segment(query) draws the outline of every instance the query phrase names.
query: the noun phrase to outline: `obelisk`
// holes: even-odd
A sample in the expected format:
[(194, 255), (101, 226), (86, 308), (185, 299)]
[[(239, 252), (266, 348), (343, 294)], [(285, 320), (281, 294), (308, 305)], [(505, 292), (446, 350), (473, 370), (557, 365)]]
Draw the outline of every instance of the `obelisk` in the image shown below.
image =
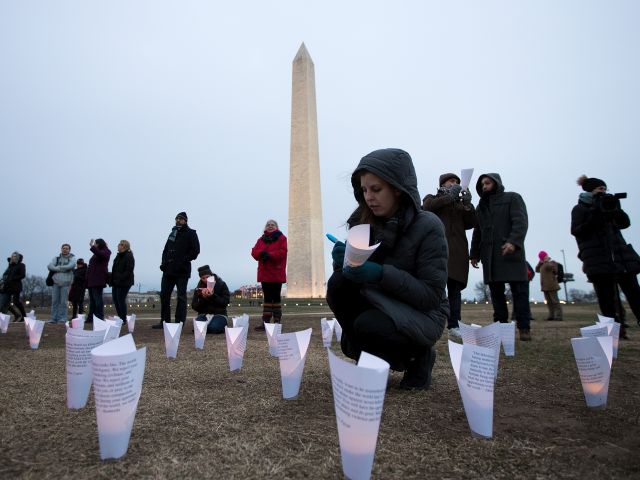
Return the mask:
[(292, 71), (292, 96), (289, 201), (288, 234), (287, 298), (300, 298), (325, 297), (325, 280), (323, 238), (323, 226), (321, 200), (319, 158), (314, 64), (303, 42), (293, 60)]

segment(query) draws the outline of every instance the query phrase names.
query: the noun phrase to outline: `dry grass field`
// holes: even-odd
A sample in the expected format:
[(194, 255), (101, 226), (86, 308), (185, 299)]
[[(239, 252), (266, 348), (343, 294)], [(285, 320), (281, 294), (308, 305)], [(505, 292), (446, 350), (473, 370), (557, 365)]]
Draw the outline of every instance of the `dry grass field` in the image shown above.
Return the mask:
[[(184, 328), (177, 359), (166, 359), (162, 331), (148, 328), (156, 319), (142, 317), (137, 323), (134, 337), (138, 347), (147, 346), (147, 362), (142, 392), (127, 455), (116, 461), (100, 461), (93, 395), (83, 410), (67, 410), (63, 325), (46, 325), (39, 350), (30, 350), (22, 324), (11, 324), (8, 333), (0, 336), (0, 478), (164, 478), (342, 478), (342, 473), (327, 357), (322, 345), (319, 320), (323, 315), (322, 307), (288, 308), (284, 320), (284, 332), (314, 327), (299, 398), (283, 401), (277, 360), (269, 356), (265, 334), (251, 330), (242, 371), (229, 373), (224, 335), (207, 336), (204, 351), (195, 350), (190, 328)], [(564, 322), (545, 322), (545, 306), (534, 306), (533, 342), (516, 344), (516, 357), (502, 357), (495, 391), (494, 434), (491, 440), (472, 438), (447, 352), (447, 334), (439, 342), (432, 389), (421, 392), (407, 392), (396, 389), (402, 375), (390, 374), (372, 477), (377, 479), (424, 478), (640, 478), (640, 329), (634, 325), (629, 332), (632, 340), (622, 341), (618, 358), (614, 361), (606, 410), (592, 411), (586, 407), (569, 339), (580, 334), (578, 328), (595, 322), (595, 306), (567, 306)], [(488, 324), (491, 318), (490, 306), (463, 306), (464, 321)], [(259, 319), (255, 308), (252, 324)]]

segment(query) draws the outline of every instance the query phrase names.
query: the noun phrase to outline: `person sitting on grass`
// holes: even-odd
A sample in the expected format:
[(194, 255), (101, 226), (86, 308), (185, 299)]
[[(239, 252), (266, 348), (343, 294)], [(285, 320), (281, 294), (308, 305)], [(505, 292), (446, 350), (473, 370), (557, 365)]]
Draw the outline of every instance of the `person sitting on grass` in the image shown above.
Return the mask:
[[(198, 271), (200, 279), (194, 293), (192, 303), (192, 307), (198, 314), (195, 320), (202, 321), (207, 321), (206, 314), (212, 314), (213, 316), (207, 327), (207, 333), (219, 334), (224, 333), (224, 329), (227, 324), (227, 309), (230, 299), (230, 293), (227, 284), (217, 275), (213, 273), (208, 264), (198, 268)], [(211, 289), (208, 280), (211, 276), (216, 280)]]

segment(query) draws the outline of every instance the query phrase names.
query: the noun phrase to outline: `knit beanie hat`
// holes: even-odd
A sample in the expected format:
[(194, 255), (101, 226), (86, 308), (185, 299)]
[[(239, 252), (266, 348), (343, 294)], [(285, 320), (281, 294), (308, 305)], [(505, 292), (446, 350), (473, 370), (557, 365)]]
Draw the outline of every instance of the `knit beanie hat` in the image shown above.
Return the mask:
[(577, 181), (578, 185), (582, 186), (582, 189), (586, 192), (591, 192), (595, 189), (602, 186), (606, 187), (606, 183), (601, 179), (593, 177), (587, 177), (586, 175), (582, 175)]
[(442, 174), (439, 178), (439, 186), (441, 186), (447, 181), (453, 178), (457, 180), (457, 181), (459, 185), (461, 181), (460, 179), (456, 174), (452, 173), (444, 173), (446, 174)]
[(185, 219), (183, 220), (188, 221), (188, 218), (186, 212), (179, 212), (176, 216), (176, 220), (180, 218)]
[(541, 261), (545, 259), (548, 255), (547, 252), (543, 251), (540, 251), (538, 254), (538, 256)]
[(204, 275), (208, 275), (212, 277), (213, 273), (210, 268), (209, 265), (204, 265), (198, 268), (198, 273), (200, 277)]

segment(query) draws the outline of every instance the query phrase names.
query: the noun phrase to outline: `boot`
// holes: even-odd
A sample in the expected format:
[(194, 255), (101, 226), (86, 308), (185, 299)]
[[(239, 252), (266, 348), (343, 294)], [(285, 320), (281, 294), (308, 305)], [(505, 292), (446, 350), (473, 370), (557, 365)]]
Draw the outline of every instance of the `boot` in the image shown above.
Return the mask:
[(24, 321), (24, 317), (21, 313), (18, 308), (11, 304), (8, 309), (14, 316), (14, 322), (19, 322)]
[(426, 351), (408, 362), (406, 371), (400, 383), (399, 388), (407, 390), (424, 390), (430, 387), (432, 379), (432, 371), (436, 358), (436, 351), (434, 347), (426, 348)]
[(622, 323), (620, 325), (619, 339), (629, 340), (630, 338), (627, 333), (627, 328), (626, 324)]
[(530, 330), (526, 329), (528, 330), (520, 330), (519, 333), (519, 337), (520, 341), (531, 341), (532, 339), (530, 332)]
[(282, 311), (281, 304), (272, 304), (273, 320), (274, 323), (281, 323), (282, 313)]
[(272, 315), (271, 304), (268, 304), (264, 303), (263, 306), (263, 310), (262, 319), (261, 323), (254, 328), (255, 331), (265, 331), (265, 328), (264, 323), (271, 323), (272, 317)]

